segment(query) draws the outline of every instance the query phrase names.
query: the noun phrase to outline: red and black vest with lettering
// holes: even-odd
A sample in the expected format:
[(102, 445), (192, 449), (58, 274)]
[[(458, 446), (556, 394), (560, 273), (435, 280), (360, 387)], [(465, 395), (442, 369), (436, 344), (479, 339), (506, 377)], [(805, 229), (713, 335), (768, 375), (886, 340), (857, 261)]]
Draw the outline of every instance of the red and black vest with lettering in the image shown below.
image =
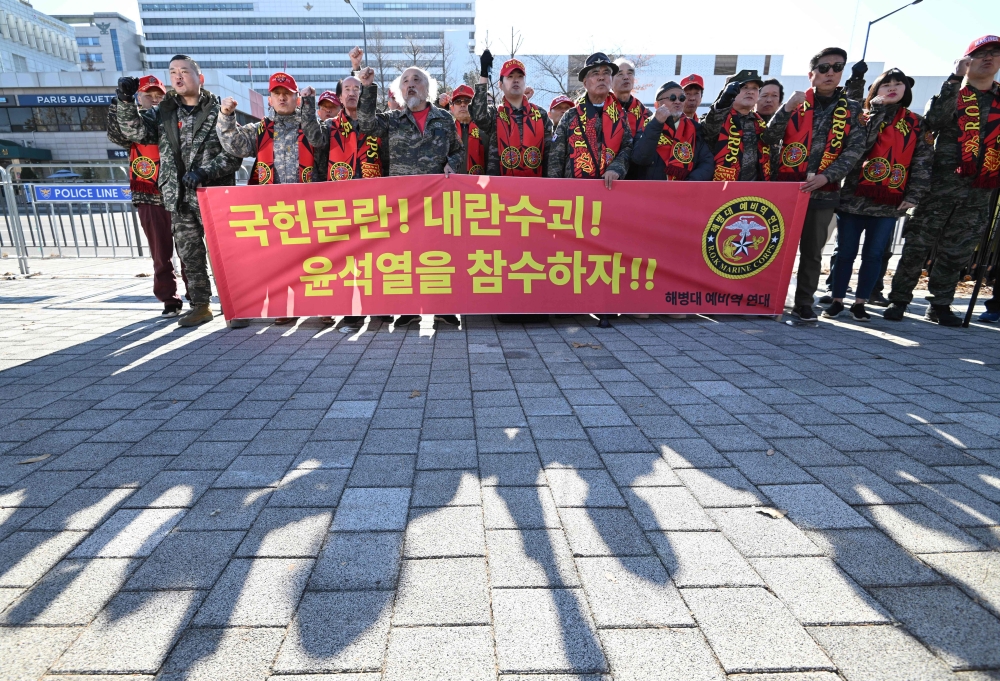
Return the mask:
[(160, 165), (160, 156), (158, 144), (131, 144), (129, 158), (130, 188), (132, 193), (159, 194), (158, 180)]
[(974, 178), (973, 187), (992, 189), (1000, 187), (1000, 95), (996, 94), (1000, 85), (994, 82), (991, 90), (993, 94), (990, 110), (984, 114), (980, 109), (976, 92), (966, 85), (959, 93), (957, 103), (961, 160), (957, 171), (961, 176)]
[(546, 141), (544, 135), (547, 116), (541, 108), (524, 99), (523, 124), (523, 140), (521, 131), (514, 117), (514, 110), (505, 97), (497, 113), (496, 125), (497, 143), (501, 176), (512, 176), (542, 177), (543, 152)]
[[(257, 125), (257, 151), (253, 171), (248, 182), (249, 185), (275, 184), (274, 145), (274, 121), (268, 118), (263, 118)], [(298, 183), (306, 183), (312, 181), (314, 169), (314, 152), (300, 127), (298, 134)]]
[(630, 100), (627, 104), (623, 105), (627, 118), (627, 120), (633, 139), (644, 129), (646, 121), (650, 118), (650, 112), (638, 99), (630, 95)]
[[(806, 180), (813, 133), (813, 118), (815, 107), (815, 90), (811, 87), (806, 93), (805, 101), (791, 114), (783, 139), (783, 145), (777, 171), (773, 180), (782, 181), (802, 182)], [(837, 94), (832, 124), (826, 141), (822, 159), (815, 173), (820, 174), (835, 161), (843, 149), (844, 142), (850, 130), (850, 110), (845, 92), (842, 88)], [(828, 182), (818, 191), (839, 191), (840, 183)]]
[(897, 206), (903, 201), (911, 163), (919, 140), (920, 130), (920, 118), (901, 106), (892, 120), (882, 122), (876, 142), (863, 161), (861, 176), (855, 191), (855, 195), (866, 197), (879, 204)]
[[(741, 173), (741, 165), (740, 158), (744, 144), (742, 127), (736, 123), (736, 109), (730, 109), (719, 135), (717, 142), (719, 148), (715, 156), (716, 165), (713, 177), (713, 181), (738, 181)], [(766, 122), (755, 112), (749, 112), (754, 120), (757, 142), (757, 159), (758, 171), (757, 176), (761, 182), (770, 180), (770, 147), (764, 143), (762, 137), (766, 127)]]
[(694, 167), (696, 157), (695, 148), (697, 137), (697, 128), (694, 122), (688, 117), (682, 115), (676, 122), (676, 128), (672, 128), (665, 122), (657, 144), (657, 153), (663, 161), (666, 167), (665, 173), (667, 181), (677, 181), (686, 179)]
[(581, 100), (576, 107), (578, 119), (568, 138), (568, 143), (571, 147), (570, 157), (573, 161), (573, 178), (601, 178), (614, 160), (622, 143), (624, 126), (627, 125), (623, 109), (615, 96), (611, 93), (606, 100), (600, 114), (601, 118), (602, 136), (598, 139), (594, 126), (588, 126), (585, 100)]
[(327, 179), (331, 181), (342, 181), (354, 179), (378, 178), (383, 176), (383, 147), (381, 138), (370, 136), (359, 137), (355, 122), (344, 112), (333, 120), (330, 132), (329, 159), (327, 169)]
[[(481, 175), (485, 174), (485, 161), (486, 150), (482, 140), (481, 132), (476, 123), (469, 121), (467, 128), (467, 139), (465, 140), (466, 152), (466, 173), (470, 175)], [(456, 120), (456, 129), (459, 139), (463, 139), (463, 134), (462, 123)]]

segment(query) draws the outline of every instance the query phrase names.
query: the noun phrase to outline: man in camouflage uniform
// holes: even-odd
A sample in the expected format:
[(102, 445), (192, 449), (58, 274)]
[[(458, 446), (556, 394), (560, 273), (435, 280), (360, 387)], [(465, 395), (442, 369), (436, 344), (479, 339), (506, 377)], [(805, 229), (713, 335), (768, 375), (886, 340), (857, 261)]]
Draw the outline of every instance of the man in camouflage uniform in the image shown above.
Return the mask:
[[(131, 199), (146, 237), (154, 268), (153, 291), (158, 300), (165, 305), (161, 317), (168, 318), (179, 316), (184, 303), (177, 294), (176, 277), (172, 259), (174, 247), (169, 212), (164, 208), (162, 195), (157, 184), (160, 164), (158, 147), (154, 144), (146, 145), (133, 144), (123, 136), (118, 121), (116, 104), (112, 103), (108, 110), (107, 135), (110, 142), (129, 150), (129, 170)], [(154, 75), (140, 77), (136, 98), (139, 111), (146, 111), (157, 105), (165, 97), (166, 87)], [(181, 274), (186, 286), (187, 282), (182, 265)]]
[[(702, 122), (702, 134), (718, 164), (718, 153), (731, 137), (720, 140), (723, 128), (731, 112), (733, 116), (733, 126), (740, 131), (740, 139), (738, 156), (739, 176), (734, 179), (740, 181), (764, 181), (768, 179), (770, 168), (763, 168), (759, 160), (759, 141), (758, 128), (766, 127), (766, 123), (753, 109), (757, 103), (763, 81), (756, 70), (745, 69), (726, 79), (726, 86), (710, 109)], [(715, 179), (720, 181), (728, 179), (721, 173), (717, 171)]]
[[(813, 99), (811, 138), (805, 162), (806, 176), (799, 181), (804, 181), (801, 191), (811, 194), (799, 246), (800, 258), (792, 317), (794, 322), (817, 323), (817, 317), (812, 308), (822, 266), (822, 252), (832, 233), (834, 212), (839, 202), (841, 181), (865, 153), (865, 129), (860, 118), (862, 106), (839, 86), (847, 57), (846, 52), (839, 48), (826, 48), (811, 59), (809, 75), (812, 86), (809, 93)], [(784, 148), (792, 138), (785, 140), (789, 122), (795, 112), (806, 112), (807, 92), (796, 91), (773, 117), (762, 135), (763, 142), (770, 146), (772, 155), (785, 153)], [(842, 101), (846, 102), (846, 111), (842, 113), (847, 131), (839, 141), (839, 152), (831, 162), (827, 157), (830, 133)], [(778, 171), (771, 178), (778, 181), (786, 180)], [(773, 166), (780, 172), (781, 161), (777, 160)], [(821, 163), (827, 166), (819, 173)], [(779, 143), (783, 148), (777, 151)]]
[[(457, 132), (454, 119), (449, 112), (431, 105), (437, 98), (437, 84), (424, 69), (415, 66), (405, 69), (401, 75), (398, 96), (403, 106), (399, 110), (377, 112), (378, 86), (374, 84), (375, 70), (366, 66), (358, 75), (363, 87), (358, 110), (357, 124), (361, 134), (379, 137), (388, 148), (389, 176), (443, 174), (447, 177), (465, 162), (464, 149)], [(406, 326), (419, 320), (419, 315), (402, 315), (396, 319), (396, 327)], [(458, 320), (455, 315), (439, 315), (434, 319), (457, 326)]]
[[(222, 147), (228, 154), (243, 158), (254, 158), (255, 162), (249, 184), (290, 184), (315, 181), (324, 171), (315, 167), (316, 149), (329, 142), (317, 118), (315, 107), (315, 90), (310, 86), (299, 91), (293, 76), (279, 71), (270, 77), (268, 101), (274, 117), (265, 117), (262, 121), (238, 125), (235, 116), (237, 101), (230, 97), (223, 99), (216, 125), (217, 133)], [(266, 281), (259, 284), (259, 299), (268, 301), (266, 316), (275, 316), (275, 325), (287, 325), (296, 321), (298, 317), (280, 316), (288, 313), (288, 296), (286, 287), (270, 287)], [(322, 317), (323, 322), (332, 323), (332, 318)]]
[[(526, 93), (524, 65), (520, 60), (510, 59), (501, 66), (499, 85), (503, 95), (503, 103), (509, 106), (513, 123), (517, 126), (520, 147), (516, 147), (518, 163), (509, 168), (502, 162), (499, 148), (498, 125), (497, 120), (502, 110), (488, 102), (487, 93), (494, 56), (486, 49), (480, 59), (480, 79), (469, 109), (472, 119), (488, 139), (486, 154), (486, 174), (494, 176), (507, 175), (529, 176), (533, 172), (534, 176), (545, 177), (553, 132), (551, 121), (542, 109), (530, 104)], [(532, 114), (536, 117), (528, 125), (542, 126), (541, 149), (529, 147), (525, 133), (526, 117), (531, 118)], [(525, 157), (529, 151), (540, 152), (539, 164), (531, 170)]]
[[(1000, 86), (994, 80), (1000, 68), (1000, 36), (985, 36), (971, 44), (964, 57), (957, 62), (956, 71), (944, 83), (939, 94), (932, 98), (925, 117), (925, 125), (936, 136), (931, 189), (907, 225), (906, 240), (892, 283), (889, 299), (891, 305), (884, 314), (885, 319), (898, 322), (903, 316), (931, 249), (936, 249), (928, 286), (928, 303), (927, 318), (944, 326), (960, 326), (962, 321), (950, 308), (961, 271), (979, 243), (988, 222), (991, 196), (994, 187), (977, 181), (980, 174), (986, 175), (992, 166), (994, 174), (1000, 159), (1000, 149), (989, 146), (987, 138), (992, 129), (985, 122), (1000, 110)], [(961, 139), (964, 133), (959, 124), (958, 102), (960, 93), (966, 85), (979, 106), (979, 150), (976, 175), (958, 173), (962, 165)]]
[(116, 108), (119, 124), (124, 138), (138, 144), (158, 144), (161, 160), (159, 183), (165, 206), (171, 213), (172, 230), (178, 253), (186, 270), (192, 310), (177, 321), (180, 326), (194, 326), (210, 321), (213, 317), (210, 307), (211, 285), (208, 273), (207, 252), (196, 191), (199, 186), (235, 186), (235, 174), (243, 159), (227, 154), (222, 148), (216, 132), (216, 120), (220, 107), (219, 97), (202, 88), (200, 67), (189, 56), (177, 55), (170, 60), (169, 73), (173, 89), (156, 108), (140, 114), (133, 101), (139, 84), (138, 79), (126, 77), (119, 79)]

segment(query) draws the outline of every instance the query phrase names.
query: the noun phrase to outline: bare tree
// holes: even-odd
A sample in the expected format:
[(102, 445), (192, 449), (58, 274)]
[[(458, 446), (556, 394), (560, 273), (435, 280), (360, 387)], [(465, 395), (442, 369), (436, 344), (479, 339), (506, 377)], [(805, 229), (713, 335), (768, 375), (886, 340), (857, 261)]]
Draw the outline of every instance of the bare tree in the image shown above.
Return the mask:
[(428, 59), (425, 47), (418, 39), (409, 36), (406, 40), (406, 45), (399, 51), (405, 55), (403, 60), (399, 62), (398, 67), (400, 71), (411, 66), (416, 66), (425, 68), (433, 58)]
[(570, 79), (569, 59), (565, 56), (553, 55), (530, 55), (525, 58), (532, 64), (532, 78), (540, 77), (541, 81), (540, 87), (547, 91), (552, 92), (574, 98), (580, 94), (580, 88), (572, 85)]
[(514, 59), (523, 44), (523, 38), (520, 32), (515, 30), (513, 26), (511, 28), (511, 33), (510, 42), (506, 45), (502, 40), (501, 42), (510, 54), (510, 59)]
[(93, 54), (89, 53), (81, 53), (81, 58), (82, 66), (83, 70), (88, 71), (96, 71), (95, 62)]
[(454, 65), (454, 46), (447, 41), (445, 33), (442, 32), (440, 40), (437, 46), (437, 55), (440, 59), (440, 91), (445, 92), (449, 92), (454, 89), (454, 85), (451, 81), (456, 76)]
[(366, 55), (366, 64), (374, 69), (379, 86), (380, 104), (384, 107), (387, 103), (388, 87), (394, 77), (395, 69), (395, 64), (389, 57), (390, 49), (386, 42), (385, 35), (379, 26), (373, 32), (371, 41), (369, 41), (370, 53)]

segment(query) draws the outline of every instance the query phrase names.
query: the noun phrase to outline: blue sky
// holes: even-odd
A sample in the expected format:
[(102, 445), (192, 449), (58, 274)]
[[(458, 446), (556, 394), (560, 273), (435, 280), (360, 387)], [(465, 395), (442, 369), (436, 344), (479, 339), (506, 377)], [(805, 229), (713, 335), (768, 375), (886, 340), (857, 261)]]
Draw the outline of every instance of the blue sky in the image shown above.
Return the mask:
[[(852, 60), (860, 56), (868, 21), (900, 7), (906, 0), (697, 0), (681, 3), (662, 0), (477, 0), (477, 26), (482, 36), (487, 28), (495, 51), (502, 52), (513, 26), (523, 37), (522, 53), (582, 53), (596, 49), (649, 54), (783, 54), (785, 74), (805, 74), (809, 56), (823, 47), (837, 45), (847, 48)], [(868, 59), (901, 68), (912, 75), (943, 75), (950, 72), (953, 62), (973, 39), (987, 33), (1000, 34), (1000, 0), (925, 0), (872, 27)], [(138, 19), (137, 0), (87, 0), (87, 11), (114, 11)], [(34, 7), (48, 13), (71, 13), (80, 11), (80, 0), (33, 0)], [(611, 15), (612, 11), (629, 13), (625, 16)]]

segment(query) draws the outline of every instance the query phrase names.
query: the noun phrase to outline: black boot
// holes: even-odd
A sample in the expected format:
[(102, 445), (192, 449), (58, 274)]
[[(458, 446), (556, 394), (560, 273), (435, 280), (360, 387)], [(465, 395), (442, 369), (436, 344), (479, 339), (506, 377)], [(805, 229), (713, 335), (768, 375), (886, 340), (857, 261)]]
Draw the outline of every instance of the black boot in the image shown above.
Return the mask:
[(928, 307), (925, 318), (942, 326), (951, 327), (958, 327), (962, 325), (962, 319), (953, 313), (949, 305), (935, 305), (933, 304)]

